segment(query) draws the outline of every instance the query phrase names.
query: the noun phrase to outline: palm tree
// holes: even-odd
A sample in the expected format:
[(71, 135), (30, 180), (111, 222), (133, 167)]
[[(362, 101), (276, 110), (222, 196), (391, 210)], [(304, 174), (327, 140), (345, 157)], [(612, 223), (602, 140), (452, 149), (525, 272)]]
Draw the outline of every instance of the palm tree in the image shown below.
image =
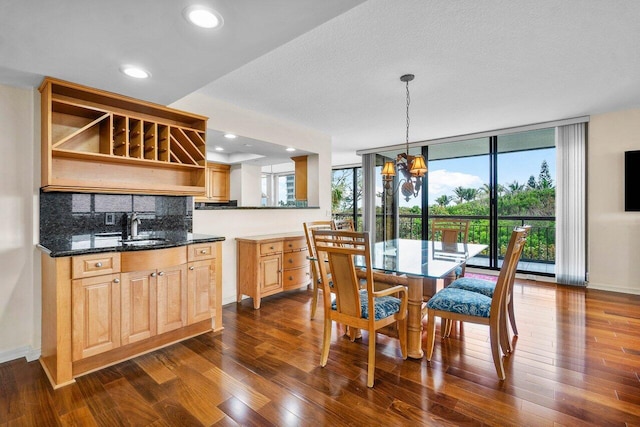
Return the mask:
[(435, 201), (439, 206), (444, 207), (448, 206), (449, 202), (450, 204), (453, 199), (453, 196), (452, 196), (443, 195), (436, 199), (435, 200)]
[(524, 184), (519, 184), (518, 182), (514, 180), (513, 182), (507, 185), (507, 187), (509, 194), (516, 194), (524, 190), (525, 186)]
[(453, 190), (458, 199), (458, 204), (461, 204), (465, 199), (465, 197), (466, 189), (460, 186), (458, 187), (457, 187)]

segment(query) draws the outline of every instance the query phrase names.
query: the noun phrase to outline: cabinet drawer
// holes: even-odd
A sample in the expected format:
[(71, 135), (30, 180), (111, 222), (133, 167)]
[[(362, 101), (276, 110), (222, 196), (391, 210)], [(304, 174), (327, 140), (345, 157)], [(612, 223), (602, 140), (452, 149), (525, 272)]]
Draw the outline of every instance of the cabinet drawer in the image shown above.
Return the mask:
[(214, 258), (217, 256), (216, 249), (217, 242), (209, 242), (207, 243), (194, 244), (188, 246), (188, 262)]
[(121, 253), (122, 259), (122, 272), (128, 272), (161, 269), (168, 267), (186, 264), (187, 260), (187, 255), (185, 247), (170, 248), (127, 252)]
[(101, 253), (99, 254), (92, 254), (72, 257), (72, 278), (76, 279), (120, 272), (121, 263), (120, 262), (120, 253)]
[(310, 272), (308, 264), (307, 266), (295, 269), (285, 269), (283, 273), (283, 287), (286, 289), (298, 287), (308, 284), (310, 280)]
[(309, 260), (307, 259), (308, 251), (304, 250), (305, 251), (289, 252), (285, 252), (283, 260), (283, 268), (287, 269), (292, 268), (296, 268), (305, 266), (309, 264)]
[(275, 242), (261, 243), (260, 246), (260, 255), (265, 255), (275, 253), (282, 252), (283, 248), (283, 242), (281, 241), (273, 241)]
[(306, 238), (302, 237), (303, 238), (287, 239), (284, 242), (284, 251), (291, 251), (303, 249), (307, 248)]

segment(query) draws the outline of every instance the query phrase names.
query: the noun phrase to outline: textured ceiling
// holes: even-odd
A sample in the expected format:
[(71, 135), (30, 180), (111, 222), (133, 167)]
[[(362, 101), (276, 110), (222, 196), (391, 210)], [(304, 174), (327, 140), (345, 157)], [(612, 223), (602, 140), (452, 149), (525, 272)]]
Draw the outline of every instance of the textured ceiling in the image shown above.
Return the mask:
[[(636, 107), (640, 107), (640, 0), (535, 0), (393, 0), (211, 0), (203, 1), (224, 14), (225, 27), (210, 33), (187, 25), (180, 12), (191, 0), (96, 0), (21, 1), (0, 1), (0, 83), (37, 86), (45, 74), (147, 100), (167, 104), (195, 92), (323, 132), (333, 138), (334, 165), (358, 161), (355, 150), (403, 143), (405, 128), (405, 88), (398, 78), (407, 72), (417, 75), (411, 86), (411, 142)], [(152, 71), (153, 78), (144, 82), (128, 80), (117, 71), (122, 62), (138, 62)]]
[(547, 121), (640, 106), (640, 56), (636, 53), (640, 38), (640, 1), (550, 0), (522, 1), (504, 0), (480, 1), (370, 0), (206, 86), (200, 91), (251, 110), (256, 110), (319, 130), (333, 137), (334, 164), (357, 162), (354, 150), (403, 143), (405, 132), (405, 88), (399, 77), (407, 72), (417, 76), (410, 84), (410, 141), (417, 141)]

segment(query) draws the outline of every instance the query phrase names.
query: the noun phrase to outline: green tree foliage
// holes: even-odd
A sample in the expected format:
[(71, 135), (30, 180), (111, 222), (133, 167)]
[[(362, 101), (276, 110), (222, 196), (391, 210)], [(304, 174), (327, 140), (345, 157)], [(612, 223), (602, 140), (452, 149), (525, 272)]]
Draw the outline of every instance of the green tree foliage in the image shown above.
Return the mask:
[(553, 188), (553, 183), (550, 175), (548, 163), (544, 160), (543, 160), (540, 171), (538, 181), (538, 188), (545, 189)]
[(451, 196), (443, 195), (438, 198), (435, 201), (438, 205), (439, 206), (445, 207), (449, 205), (453, 199), (453, 197)]

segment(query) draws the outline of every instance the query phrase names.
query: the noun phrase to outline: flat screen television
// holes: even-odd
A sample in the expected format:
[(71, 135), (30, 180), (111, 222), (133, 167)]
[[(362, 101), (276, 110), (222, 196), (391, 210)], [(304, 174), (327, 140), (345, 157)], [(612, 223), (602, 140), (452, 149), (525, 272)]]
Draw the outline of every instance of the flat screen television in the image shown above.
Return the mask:
[(640, 187), (637, 185), (640, 180), (640, 150), (634, 151), (625, 151), (625, 211), (640, 211)]

